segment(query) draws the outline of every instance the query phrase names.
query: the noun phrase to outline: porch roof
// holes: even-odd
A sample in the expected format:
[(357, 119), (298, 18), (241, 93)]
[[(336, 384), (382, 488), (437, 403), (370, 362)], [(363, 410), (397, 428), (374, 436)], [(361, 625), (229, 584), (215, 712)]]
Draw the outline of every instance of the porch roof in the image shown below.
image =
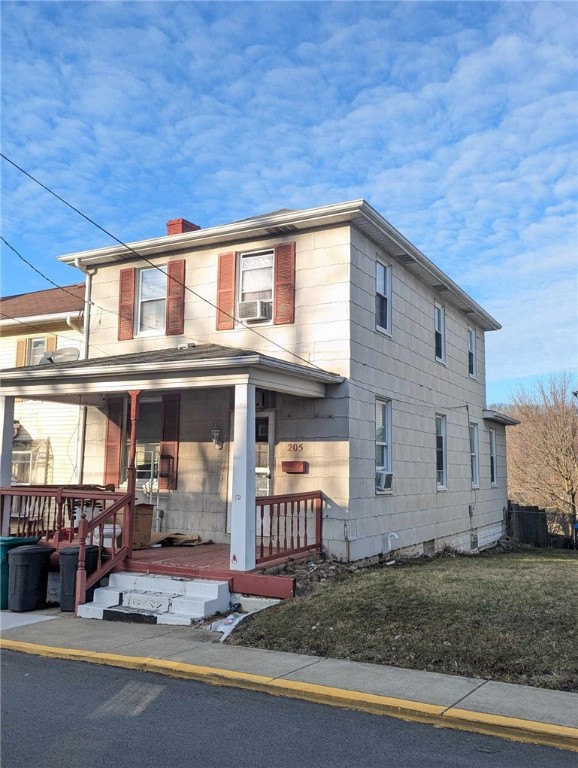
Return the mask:
[(340, 384), (344, 378), (315, 366), (292, 363), (254, 351), (211, 344), (189, 344), (185, 346), (127, 354), (92, 358), (86, 360), (8, 369), (3, 370), (0, 391), (1, 395), (93, 405), (101, 404), (103, 394), (139, 389), (144, 391), (233, 386), (242, 383), (250, 383), (262, 388), (307, 397), (324, 397), (326, 384)]

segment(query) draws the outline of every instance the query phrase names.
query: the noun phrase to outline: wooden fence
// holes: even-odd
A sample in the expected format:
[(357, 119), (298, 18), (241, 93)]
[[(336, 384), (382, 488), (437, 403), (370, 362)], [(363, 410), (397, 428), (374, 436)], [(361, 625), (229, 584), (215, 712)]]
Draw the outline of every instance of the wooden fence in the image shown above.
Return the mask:
[(551, 544), (548, 528), (546, 511), (536, 506), (521, 506), (508, 500), (508, 506), (506, 512), (506, 533), (521, 543), (530, 544), (536, 547), (549, 547)]

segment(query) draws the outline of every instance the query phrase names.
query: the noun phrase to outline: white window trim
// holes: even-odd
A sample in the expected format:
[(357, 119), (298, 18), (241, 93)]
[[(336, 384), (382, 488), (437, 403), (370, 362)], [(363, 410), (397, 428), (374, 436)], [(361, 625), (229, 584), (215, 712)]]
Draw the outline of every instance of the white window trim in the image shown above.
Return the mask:
[[(140, 337), (162, 336), (166, 334), (166, 313), (168, 297), (168, 287), (167, 264), (151, 267), (147, 267), (137, 270), (137, 275), (135, 291), (134, 335)], [(141, 310), (142, 302), (140, 298), (142, 289), (142, 276), (145, 272), (149, 272), (153, 270), (155, 271), (162, 270), (165, 274), (165, 290), (163, 298), (165, 305), (165, 316), (162, 328), (145, 330), (140, 330), (141, 314)], [(160, 300), (160, 297), (154, 300)]]
[[(37, 336), (35, 337), (29, 337), (26, 341), (26, 366), (30, 366), (38, 364), (39, 361), (47, 351), (47, 336)], [(34, 344), (39, 341), (43, 341), (43, 349), (42, 354), (36, 362), (34, 362)]]
[[(375, 423), (377, 426), (377, 407), (385, 407), (385, 442), (375, 440), (375, 449), (378, 446), (386, 446), (386, 461), (385, 465), (378, 465), (376, 461), (375, 472), (382, 471), (392, 473), (392, 400), (384, 398), (376, 398), (375, 405)], [(379, 495), (393, 493), (393, 488), (380, 490), (376, 488), (375, 492)]]
[[(489, 429), (490, 451), (490, 479), (491, 487), (496, 488), (498, 485), (497, 460), (496, 439), (496, 429)], [(493, 467), (493, 479), (492, 476), (492, 465)]]
[(471, 481), (473, 488), (479, 488), (479, 433), (478, 424), (472, 421), (469, 425), (468, 435), (469, 439), (470, 453)]
[[(392, 266), (377, 258), (375, 274), (376, 280), (376, 297), (381, 296), (385, 298), (387, 307), (386, 318), (387, 327), (385, 328), (378, 323), (377, 314), (376, 310), (376, 329), (381, 333), (392, 336)], [(384, 294), (379, 290), (378, 283), (378, 267), (380, 264), (384, 269)]]
[[(467, 330), (468, 352), (468, 373), (471, 378), (477, 379), (477, 351), (476, 347), (477, 343), (476, 333), (473, 328), (469, 327)], [(470, 366), (470, 353), (472, 356), (472, 366), (473, 370), (470, 372), (469, 368)]]
[[(435, 302), (434, 307), (434, 354), (437, 350), (436, 349), (435, 336), (440, 332), (441, 340), (441, 356), (435, 355), (436, 362), (445, 363), (446, 359), (446, 349), (445, 326), (445, 306)], [(440, 326), (438, 329), (438, 316), (440, 320)]]
[[(436, 439), (435, 446), (435, 460), (436, 482), (436, 489), (443, 491), (448, 489), (447, 481), (447, 417), (443, 414), (435, 413), (435, 435)], [(439, 482), (437, 475), (437, 440), (438, 436), (441, 436), (443, 441), (443, 473), (442, 480)], [(439, 418), (441, 429), (439, 435), (437, 428)]]
[[(251, 326), (256, 322), (259, 325), (272, 325), (274, 312), (275, 302), (275, 248), (266, 248), (253, 251), (243, 251), (238, 254), (237, 263), (236, 286), (236, 306), (237, 310), (236, 315), (238, 315), (238, 309), (239, 305), (242, 301), (242, 264), (245, 257), (271, 254), (273, 258), (271, 282), (271, 317), (258, 321), (252, 321)], [(244, 325), (244, 322), (238, 320), (238, 325)]]

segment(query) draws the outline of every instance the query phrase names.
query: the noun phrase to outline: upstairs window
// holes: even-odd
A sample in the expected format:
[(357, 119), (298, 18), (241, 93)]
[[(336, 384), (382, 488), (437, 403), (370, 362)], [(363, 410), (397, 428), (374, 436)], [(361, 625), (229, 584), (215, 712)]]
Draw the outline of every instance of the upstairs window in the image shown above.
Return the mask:
[(136, 311), (136, 331), (137, 335), (150, 334), (159, 334), (165, 332), (166, 312), (167, 277), (165, 267), (138, 270), (137, 300)]
[(56, 350), (56, 335), (51, 335), (46, 337), (33, 337), (18, 340), (17, 344), (16, 359), (16, 367), (21, 367), (37, 365), (45, 354)]
[(274, 248), (260, 251), (238, 253), (234, 251), (220, 254), (218, 258), (216, 330), (233, 330), (237, 322), (247, 323), (270, 322), (276, 325), (294, 323), (296, 243), (291, 241), (277, 244)]
[(391, 334), (391, 265), (385, 265), (379, 261), (376, 261), (376, 326), (378, 330)]
[(435, 359), (440, 362), (445, 362), (445, 310), (443, 306), (436, 303), (434, 307), (435, 340)]
[(476, 344), (476, 335), (474, 329), (468, 328), (467, 332), (468, 354), (468, 370), (469, 376), (475, 378), (477, 375)]
[(240, 254), (239, 299), (239, 319), (256, 320), (272, 320), (274, 273), (274, 251), (261, 252), (244, 254)]
[(46, 338), (32, 338), (28, 340), (27, 359), (27, 365), (37, 365), (40, 361), (46, 351)]
[(471, 479), (472, 487), (479, 487), (479, 458), (478, 435), (478, 425), (472, 422), (469, 426), (470, 458), (471, 468)]
[(436, 435), (436, 484), (438, 491), (447, 488), (446, 430), (446, 419), (445, 415), (436, 415), (435, 419)]
[(129, 268), (121, 270), (119, 285), (119, 311), (118, 340), (132, 340), (135, 335), (180, 335), (184, 333), (185, 264), (185, 260), (177, 260), (158, 268), (137, 269)]

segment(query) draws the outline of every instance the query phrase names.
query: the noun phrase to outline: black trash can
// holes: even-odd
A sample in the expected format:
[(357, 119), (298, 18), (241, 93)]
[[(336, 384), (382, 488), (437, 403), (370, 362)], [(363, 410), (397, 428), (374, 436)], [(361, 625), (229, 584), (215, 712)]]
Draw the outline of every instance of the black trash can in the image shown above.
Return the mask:
[(9, 570), (8, 609), (15, 612), (25, 612), (46, 607), (48, 575), (50, 557), (55, 548), (40, 545), (18, 546), (8, 552)]
[[(78, 567), (79, 553), (80, 547), (76, 544), (59, 550), (60, 574), (60, 611), (75, 611), (76, 574)], [(97, 569), (99, 548), (97, 545), (87, 545), (85, 548), (85, 567), (87, 576), (89, 576)], [(96, 584), (86, 592), (86, 601), (91, 602), (93, 598), (93, 594), (97, 585)]]

